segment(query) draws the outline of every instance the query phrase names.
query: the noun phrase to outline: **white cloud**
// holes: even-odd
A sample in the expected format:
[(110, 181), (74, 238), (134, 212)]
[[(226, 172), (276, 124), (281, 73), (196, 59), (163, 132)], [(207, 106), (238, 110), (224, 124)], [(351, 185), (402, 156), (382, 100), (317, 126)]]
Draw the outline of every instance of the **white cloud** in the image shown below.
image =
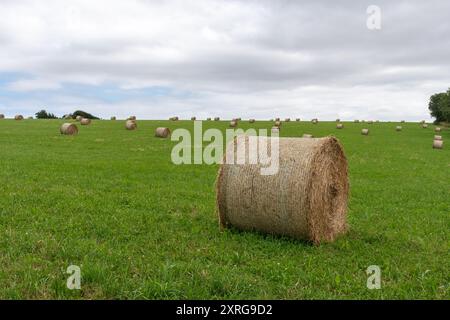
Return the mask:
[[(178, 91), (192, 92), (195, 96), (131, 97), (126, 101), (106, 103), (101, 95), (94, 98), (90, 95), (72, 97), (82, 100), (90, 111), (107, 117), (110, 113), (130, 113), (134, 107), (141, 117), (153, 118), (176, 114), (189, 116), (193, 113), (229, 117), (238, 115), (271, 118), (277, 113), (281, 116), (331, 118), (340, 117), (394, 119), (420, 119), (427, 115), (427, 100), (430, 94), (448, 88), (450, 81), (449, 3), (445, 1), (377, 1), (382, 13), (382, 30), (369, 32), (366, 27), (366, 7), (372, 3), (365, 1), (330, 2), (326, 1), (240, 1), (198, 0), (190, 3), (180, 0), (153, 1), (139, 0), (95, 0), (44, 1), (33, 0), (1, 1), (0, 5), (0, 72), (15, 72), (28, 75), (8, 85), (6, 89), (25, 93), (47, 90), (48, 97), (35, 102), (57, 109), (70, 108), (71, 95), (63, 91), (64, 84), (71, 83), (95, 86), (112, 84), (123, 91), (154, 86), (166, 86)], [(10, 109), (19, 104), (10, 100), (2, 106)], [(34, 112), (35, 106), (30, 106), (30, 112)]]

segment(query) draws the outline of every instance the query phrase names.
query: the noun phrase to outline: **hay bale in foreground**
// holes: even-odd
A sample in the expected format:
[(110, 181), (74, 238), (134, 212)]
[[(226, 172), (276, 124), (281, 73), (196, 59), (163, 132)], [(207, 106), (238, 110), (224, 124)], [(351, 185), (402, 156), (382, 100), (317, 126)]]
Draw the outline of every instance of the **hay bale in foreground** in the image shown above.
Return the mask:
[(165, 127), (157, 127), (155, 131), (155, 137), (163, 138), (167, 138), (170, 134), (170, 129)]
[(365, 128), (361, 130), (361, 134), (364, 135), (368, 135), (369, 133), (369, 129)]
[(232, 127), (236, 127), (238, 123), (238, 121), (236, 120), (232, 120), (231, 122), (230, 120), (230, 125), (228, 126)]
[(0, 119), (4, 119), (5, 118), (4, 114), (0, 114)]
[(80, 122), (81, 125), (89, 125), (91, 123), (91, 119), (87, 118), (82, 118)]
[[(333, 241), (339, 235), (345, 232), (347, 228), (346, 216), (349, 189), (347, 161), (341, 145), (337, 139), (333, 137), (312, 139), (292, 138), (279, 138), (279, 171), (272, 175), (261, 175), (260, 169), (267, 165), (253, 164), (248, 163), (237, 165), (225, 163), (220, 167), (216, 184), (217, 195), (216, 200), (221, 228), (232, 226), (244, 230), (254, 230), (270, 234), (283, 235), (316, 243)], [(241, 135), (229, 144), (226, 150), (229, 159), (233, 151), (242, 147), (247, 151), (252, 140), (247, 136)], [(268, 141), (258, 144), (270, 147), (272, 137), (259, 137)]]
[(435, 127), (435, 132), (441, 132), (441, 128), (439, 127)]
[(76, 116), (75, 120), (76, 118), (76, 121), (80, 122), (83, 118), (83, 117), (79, 115), (80, 116)]
[(336, 128), (339, 129), (343, 129), (344, 127), (345, 126), (341, 123), (340, 123), (336, 125)]
[(433, 143), (433, 149), (442, 149), (443, 147), (443, 140), (434, 140)]
[(442, 140), (442, 136), (440, 135), (435, 135), (434, 138), (434, 140)]
[(61, 125), (60, 129), (60, 133), (66, 135), (74, 135), (78, 134), (78, 130), (77, 126), (73, 123), (65, 123)]
[(311, 134), (305, 134), (307, 133), (303, 134), (303, 136), (301, 137), (306, 138), (311, 138), (315, 137)]
[(17, 115), (13, 118), (16, 120), (22, 120), (25, 118), (21, 115)]
[(125, 128), (128, 130), (133, 130), (137, 129), (137, 124), (135, 120), (127, 120), (125, 124)]
[(402, 131), (402, 126), (396, 126), (396, 131)]

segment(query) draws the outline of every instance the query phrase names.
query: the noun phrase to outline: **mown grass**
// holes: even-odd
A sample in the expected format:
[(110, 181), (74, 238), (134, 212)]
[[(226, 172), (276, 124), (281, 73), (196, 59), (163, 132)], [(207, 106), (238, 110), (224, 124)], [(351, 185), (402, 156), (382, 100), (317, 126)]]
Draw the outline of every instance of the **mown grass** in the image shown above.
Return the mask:
[[(351, 193), (349, 208), (350, 232), (333, 243), (316, 246), (289, 239), (233, 230), (219, 232), (215, 208), (215, 181), (218, 165), (172, 165), (170, 154), (175, 142), (152, 137), (156, 126), (192, 128), (192, 121), (139, 121), (137, 131), (125, 131), (123, 121), (94, 121), (91, 126), (81, 127), (79, 136), (71, 137), (59, 135), (60, 120), (0, 120), (0, 298), (15, 299), (79, 299), (173, 299), (178, 298), (275, 299), (389, 299), (449, 299), (450, 149), (446, 144), (443, 150), (432, 150), (433, 126), (423, 130), (417, 123), (404, 123), (402, 132), (395, 132), (396, 123), (355, 124), (346, 122), (344, 130), (335, 130), (335, 122), (305, 123), (284, 123), (280, 136), (300, 136), (306, 132), (317, 136), (336, 135), (343, 143), (349, 162)], [(367, 290), (366, 268), (370, 265), (380, 265), (382, 273), (382, 290)], [(66, 268), (72, 264), (81, 266), (82, 290), (66, 289)], [(251, 125), (242, 120), (240, 127), (271, 128), (270, 122), (258, 122)], [(204, 122), (204, 128), (227, 128), (228, 122)], [(369, 127), (371, 131), (368, 137), (360, 135), (361, 127)], [(450, 140), (450, 130), (442, 132), (445, 143)]]

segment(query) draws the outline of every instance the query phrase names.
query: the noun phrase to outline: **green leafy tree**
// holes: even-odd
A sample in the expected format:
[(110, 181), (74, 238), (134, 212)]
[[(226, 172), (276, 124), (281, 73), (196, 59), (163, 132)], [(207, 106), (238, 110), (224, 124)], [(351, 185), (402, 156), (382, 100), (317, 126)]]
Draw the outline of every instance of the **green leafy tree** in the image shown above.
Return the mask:
[(37, 119), (57, 119), (57, 118), (53, 113), (49, 113), (45, 110), (38, 111), (35, 115)]
[(434, 94), (430, 97), (429, 108), (432, 117), (436, 118), (436, 122), (450, 122), (450, 89), (446, 92), (438, 93)]
[(72, 114), (73, 118), (77, 118), (75, 117), (80, 116), (84, 118), (93, 119), (99, 119), (98, 117), (94, 116), (91, 114), (84, 111), (78, 110), (76, 111)]

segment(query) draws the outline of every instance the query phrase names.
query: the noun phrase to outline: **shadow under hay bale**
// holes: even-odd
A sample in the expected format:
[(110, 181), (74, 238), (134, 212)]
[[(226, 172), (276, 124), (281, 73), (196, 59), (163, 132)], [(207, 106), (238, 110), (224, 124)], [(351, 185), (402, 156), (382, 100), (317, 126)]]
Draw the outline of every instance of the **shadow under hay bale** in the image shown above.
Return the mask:
[(127, 130), (133, 130), (137, 129), (137, 124), (135, 120), (127, 120), (125, 124), (126, 131)]
[[(242, 230), (254, 230), (266, 233), (287, 236), (316, 243), (333, 241), (339, 235), (345, 232), (347, 228), (346, 218), (349, 187), (347, 161), (341, 145), (336, 138), (331, 137), (312, 139), (259, 137), (268, 140), (263, 144), (270, 150), (270, 139), (279, 139), (279, 171), (272, 175), (262, 175), (260, 170), (263, 166), (259, 164), (249, 164), (248, 155), (245, 164), (234, 165), (225, 163), (220, 167), (216, 183), (217, 194), (216, 199), (220, 224), (221, 228), (232, 226)], [(249, 144), (256, 142), (247, 136), (241, 135), (228, 145), (226, 151), (227, 155), (224, 159), (230, 158), (235, 149), (242, 149), (249, 150)]]
[(66, 135), (74, 135), (78, 134), (78, 128), (75, 124), (71, 123), (65, 123), (61, 125), (60, 129), (60, 133)]
[(162, 138), (166, 138), (170, 136), (170, 129), (165, 127), (159, 127), (155, 129), (155, 137)]

